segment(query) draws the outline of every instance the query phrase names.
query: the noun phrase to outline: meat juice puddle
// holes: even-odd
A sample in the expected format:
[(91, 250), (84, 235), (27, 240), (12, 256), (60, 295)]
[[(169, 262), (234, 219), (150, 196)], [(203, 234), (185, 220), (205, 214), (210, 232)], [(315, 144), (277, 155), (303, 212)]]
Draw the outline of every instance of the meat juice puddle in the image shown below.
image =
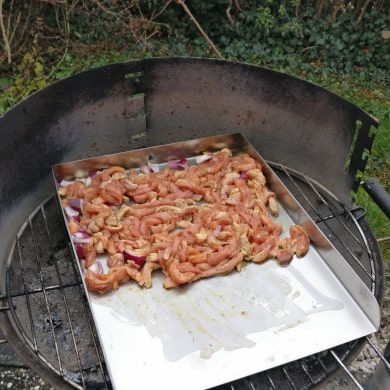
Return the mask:
[(217, 351), (223, 349), (227, 351), (252, 347), (256, 344), (251, 338), (251, 334), (258, 333), (272, 328), (277, 333), (299, 325), (311, 316), (324, 311), (342, 310), (344, 306), (342, 302), (321, 292), (315, 280), (303, 275), (301, 271), (305, 269), (305, 265), (294, 266), (294, 262), (305, 262), (309, 259), (296, 259), (288, 266), (281, 266), (271, 259), (263, 264), (249, 263), (238, 272), (233, 272), (228, 275), (201, 280), (189, 285), (169, 290), (164, 289), (162, 285), (164, 277), (161, 272), (154, 272), (153, 277), (153, 288), (143, 289), (135, 284), (122, 285), (119, 289), (103, 296), (92, 296), (93, 303), (108, 308), (115, 319), (130, 326), (143, 326), (151, 338), (156, 338), (161, 341), (164, 357), (168, 362), (173, 362), (193, 353), (198, 353), (201, 359), (208, 359)]

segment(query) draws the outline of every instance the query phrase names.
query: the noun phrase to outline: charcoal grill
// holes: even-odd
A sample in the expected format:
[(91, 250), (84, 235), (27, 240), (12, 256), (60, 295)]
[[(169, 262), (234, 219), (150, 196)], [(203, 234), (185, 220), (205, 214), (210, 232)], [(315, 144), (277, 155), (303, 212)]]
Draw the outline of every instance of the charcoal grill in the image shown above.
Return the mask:
[[(364, 209), (355, 206), (351, 200), (351, 193), (359, 188), (358, 172), (363, 172), (374, 137), (371, 130), (377, 125), (375, 120), (356, 106), (323, 88), (291, 76), (258, 66), (207, 59), (168, 58), (136, 60), (95, 69), (71, 77), (42, 90), (16, 106), (0, 119), (0, 175), (2, 184), (0, 189), (1, 297), (0, 327), (5, 339), (27, 364), (50, 383), (59, 388), (112, 388), (103, 356), (59, 208), (54, 195), (55, 189), (51, 179), (51, 168), (54, 164), (140, 148), (239, 131), (260, 151), (284, 183), (381, 303), (384, 289), (384, 274), (381, 253), (374, 236), (364, 217)], [(221, 386), (220, 389), (308, 389), (323, 382), (354, 358), (365, 342), (363, 338), (276, 368)]]

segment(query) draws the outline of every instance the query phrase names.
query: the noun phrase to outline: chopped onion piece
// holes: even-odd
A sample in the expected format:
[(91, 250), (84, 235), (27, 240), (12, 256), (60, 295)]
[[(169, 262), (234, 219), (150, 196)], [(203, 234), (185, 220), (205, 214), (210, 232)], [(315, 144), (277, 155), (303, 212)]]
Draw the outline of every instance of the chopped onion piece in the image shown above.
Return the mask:
[(66, 206), (65, 205), (64, 210), (66, 214), (69, 218), (75, 217), (79, 215), (79, 212), (75, 210), (75, 209), (70, 206)]
[(123, 254), (125, 261), (130, 260), (135, 261), (133, 262), (140, 266), (144, 265), (145, 261), (145, 256), (139, 255), (129, 251), (129, 250), (126, 249), (122, 252)]
[(144, 165), (140, 167), (140, 171), (145, 174), (148, 174), (153, 172), (152, 168), (148, 165)]
[(89, 243), (93, 241), (93, 238), (89, 233), (81, 231), (79, 231), (74, 233), (72, 238), (74, 243), (77, 244), (82, 244)]
[(211, 159), (212, 156), (209, 154), (204, 154), (202, 155), (196, 156), (195, 159), (196, 163), (199, 164), (200, 164)]
[(69, 185), (73, 184), (73, 181), (70, 181), (63, 179), (59, 184), (60, 187), (65, 187)]
[(188, 166), (188, 160), (184, 158), (183, 159), (177, 160), (169, 160), (167, 164), (169, 168), (176, 169), (180, 168), (181, 169), (186, 169)]
[(73, 209), (79, 213), (81, 212), (82, 208), (82, 200), (77, 198), (73, 199), (68, 199), (67, 204)]
[[(77, 216), (73, 216), (72, 215), (71, 220), (75, 222), (80, 223), (81, 220), (80, 215), (75, 215)], [(86, 229), (83, 227), (85, 226), (80, 226), (80, 230), (82, 230), (82, 228)]]
[(216, 237), (218, 237), (220, 235), (222, 228), (223, 227), (219, 224), (217, 224), (214, 231), (213, 235)]
[(80, 261), (80, 265), (81, 269), (83, 272), (83, 274), (85, 270), (85, 266), (86, 262), (85, 259), (81, 259)]
[(91, 265), (88, 269), (89, 270), (95, 274), (102, 274), (103, 272), (103, 268), (102, 264), (98, 261), (95, 262), (95, 263)]
[(153, 161), (148, 161), (148, 165), (151, 170), (151, 172), (159, 172), (160, 169), (159, 164), (155, 163), (151, 162)]
[(74, 232), (74, 236), (78, 238), (90, 238), (93, 236), (89, 233), (84, 231), (79, 231), (75, 233)]
[(249, 174), (248, 176), (247, 172), (241, 172), (240, 174), (240, 178), (246, 180), (250, 179), (249, 178)]
[(84, 181), (85, 177), (89, 176), (88, 175), (88, 171), (81, 169), (77, 169), (75, 173), (75, 175), (74, 173), (76, 179), (81, 179), (79, 180)]
[(91, 171), (89, 174), (89, 178), (93, 179), (97, 177), (97, 171)]
[[(75, 244), (76, 254), (80, 262), (80, 264), (84, 256), (84, 250), (81, 244)], [(85, 259), (84, 261), (84, 267), (85, 265)]]

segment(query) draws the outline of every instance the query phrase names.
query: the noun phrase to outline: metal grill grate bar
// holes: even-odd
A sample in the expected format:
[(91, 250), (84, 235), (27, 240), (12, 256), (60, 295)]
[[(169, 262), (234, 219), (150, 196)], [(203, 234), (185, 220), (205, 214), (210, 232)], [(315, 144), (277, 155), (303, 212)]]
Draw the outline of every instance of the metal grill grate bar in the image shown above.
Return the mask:
[(343, 362), (334, 351), (335, 350), (330, 350), (330, 352), (332, 355), (336, 360), (342, 369), (346, 372), (349, 377), (357, 387), (358, 389), (363, 390), (364, 390), (363, 386), (359, 383), (357, 379), (353, 376), (351, 372)]
[(276, 389), (275, 385), (269, 375), (270, 374), (266, 374), (266, 377), (268, 380), (272, 389)]
[[(26, 306), (27, 306), (30, 328), (32, 336), (33, 343), (34, 344), (30, 345), (34, 352), (38, 353), (37, 342), (35, 333), (34, 324), (30, 301), (30, 296), (28, 293), (24, 264), (23, 263), (23, 258), (21, 254), (21, 250), (19, 240), (17, 237), (16, 243), (17, 253), (19, 261), (19, 265), (21, 270), (21, 274), (23, 283), (23, 288), (24, 296), (26, 300)], [(11, 310), (18, 326), (18, 330), (22, 333), (27, 340), (28, 340), (27, 336), (18, 320), (13, 305), (10, 305)], [(11, 288), (7, 288), (7, 292), (11, 292)], [(8, 302), (13, 302), (10, 298)], [(9, 280), (7, 277), (7, 283)]]
[[(46, 215), (43, 206), (41, 206), (41, 211), (45, 224), (46, 232), (49, 239), (49, 244), (51, 255), (54, 259), (55, 268), (60, 287), (61, 295), (64, 305), (66, 316), (70, 325), (71, 336), (76, 356), (77, 362), (81, 375), (81, 380), (83, 388), (85, 387), (85, 376), (84, 378), (82, 367), (80, 355), (78, 350), (76, 341), (69, 309), (68, 302), (65, 295), (64, 290), (62, 283), (62, 280), (57, 261), (54, 256), (54, 252), (52, 242), (50, 235), (50, 230), (48, 226)], [(52, 332), (54, 335), (54, 328), (52, 325)]]
[[(41, 285), (47, 312), (50, 323), (51, 334), (54, 345), (56, 351), (59, 370), (60, 375), (64, 377), (64, 374), (58, 346), (57, 339), (54, 328), (53, 323), (53, 315), (49, 304), (47, 292), (45, 288), (45, 280), (43, 275), (36, 242), (35, 232), (32, 225), (32, 217), (29, 220), (29, 226), (33, 243), (33, 247), (35, 252), (35, 257), (38, 269), (39, 280)], [(31, 312), (31, 306), (28, 311)], [(20, 246), (19, 242), (17, 246)]]
[[(282, 172), (287, 177), (289, 182), (283, 181), (290, 189), (294, 188), (294, 195), (299, 195), (301, 205), (303, 200), (306, 206), (305, 208), (318, 225), (324, 232), (324, 226), (331, 234), (333, 243), (337, 242), (342, 248), (345, 254), (348, 254), (349, 256), (366, 276), (375, 284), (375, 274), (373, 271), (372, 256), (366, 242), (362, 243), (363, 234), (359, 229), (360, 240), (347, 224), (341, 218), (341, 216), (348, 216), (354, 223), (354, 227), (358, 229), (358, 223), (352, 212), (336, 199), (336, 197), (318, 183), (314, 185), (314, 181), (308, 178), (304, 175), (298, 172), (292, 170), (280, 164), (270, 164)], [(370, 262), (371, 273), (367, 269), (357, 256), (345, 242), (346, 232), (353, 241), (353, 245), (357, 246), (359, 252), (364, 252)], [(318, 211), (319, 207), (316, 207), (312, 200), (304, 193), (302, 185), (298, 185), (297, 178), (304, 183), (310, 188), (311, 194), (315, 194), (318, 202), (321, 206), (325, 206), (327, 212), (324, 216)], [(337, 206), (341, 207), (341, 212), (337, 212), (319, 191), (320, 188), (330, 198), (337, 202)], [(329, 222), (335, 220), (341, 228), (343, 233), (343, 238), (338, 234)]]
[[(88, 310), (87, 304), (85, 299), (82, 300), (83, 304), (83, 311), (88, 324), (89, 330), (91, 335), (95, 336), (93, 338), (92, 336), (93, 347), (97, 356), (98, 356), (98, 364), (100, 371), (103, 375), (104, 379), (104, 387), (105, 389), (109, 389), (111, 388), (106, 377), (105, 370), (103, 363), (104, 359), (98, 347), (96, 340), (96, 335), (93, 328), (92, 323), (91, 317)], [(79, 282), (78, 286), (78, 290), (80, 295), (84, 295), (84, 292), (81, 287), (81, 285)], [(77, 273), (77, 272), (75, 268), (75, 264), (73, 261), (72, 265), (74, 269), (74, 272)], [(77, 344), (75, 344), (76, 350), (77, 348)]]
[[(24, 339), (35, 353), (47, 366), (75, 388), (84, 389), (89, 387), (88, 378), (89, 372), (100, 371), (100, 383), (99, 388), (111, 389), (105, 369), (104, 361), (99, 347), (86, 300), (85, 300), (80, 278), (74, 262), (70, 261), (72, 253), (69, 242), (65, 243), (68, 262), (68, 267), (64, 272), (59, 262), (63, 260), (64, 249), (55, 248), (57, 238), (53, 236), (53, 214), (57, 209), (55, 198), (51, 197), (34, 211), (16, 239), (11, 268), (7, 274), (7, 298), (11, 305), (7, 309), (11, 311), (17, 328)], [(77, 309), (77, 317), (81, 317), (86, 324), (86, 329), (90, 337), (89, 345), (94, 351), (98, 361), (91, 366), (89, 362), (84, 362), (78, 347), (80, 343), (77, 339), (75, 330), (79, 325), (70, 307), (69, 302), (75, 290), (80, 298), (80, 305)], [(18, 309), (23, 299), (29, 321), (21, 321)], [(68, 358), (73, 359), (72, 370), (69, 370), (69, 364), (63, 364), (63, 353), (68, 353)], [(44, 333), (49, 333), (51, 337), (47, 338), (43, 347), (42, 326), (38, 320), (43, 318), (44, 322), (43, 327)], [(38, 283), (29, 283), (27, 274), (31, 275), (35, 269)], [(22, 280), (21, 289), (15, 288), (18, 278)], [(66, 332), (66, 342), (62, 340), (60, 348), (58, 337), (63, 337)], [(47, 347), (54, 349), (47, 354), (41, 350)], [(56, 314), (56, 305), (61, 306), (61, 315)], [(36, 313), (34, 308), (38, 303), (41, 313)], [(68, 352), (63, 351), (65, 345)], [(34, 265), (30, 264), (33, 258)], [(17, 263), (19, 268), (14, 269)], [(46, 270), (51, 268), (51, 273)]]
[(389, 362), (380, 350), (374, 344), (368, 336), (367, 339), (366, 337), (368, 343), (375, 352), (376, 354), (380, 359), (387, 369), (390, 370), (390, 364)]
[[(55, 291), (60, 289), (64, 289), (72, 287), (77, 287), (81, 285), (81, 281), (76, 283), (64, 283), (61, 287), (58, 283), (57, 285), (46, 286), (45, 289), (46, 292)], [(9, 294), (9, 297), (14, 298), (25, 296), (25, 292), (12, 292), (12, 290)], [(29, 289), (28, 292), (29, 295), (43, 293), (43, 289), (38, 288), (36, 289)]]

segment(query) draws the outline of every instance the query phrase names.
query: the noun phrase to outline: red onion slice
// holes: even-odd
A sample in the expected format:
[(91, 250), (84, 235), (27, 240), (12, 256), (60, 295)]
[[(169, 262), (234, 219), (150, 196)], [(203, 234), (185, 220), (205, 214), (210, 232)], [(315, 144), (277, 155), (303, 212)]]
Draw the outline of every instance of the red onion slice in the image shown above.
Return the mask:
[(83, 272), (83, 274), (85, 270), (85, 266), (86, 262), (85, 259), (81, 259), (80, 261), (80, 265), (81, 269)]
[(140, 168), (140, 172), (144, 173), (145, 174), (149, 174), (153, 172), (152, 168), (148, 165), (142, 165)]
[(135, 261), (133, 262), (140, 266), (143, 266), (145, 262), (145, 256), (140, 255), (133, 253), (126, 249), (122, 252), (124, 257), (125, 261), (130, 260)]
[(64, 210), (66, 214), (69, 218), (75, 217), (79, 215), (79, 212), (74, 209), (73, 208), (69, 206), (65, 206), (64, 209)]
[(59, 183), (59, 187), (65, 187), (71, 184), (73, 184), (73, 181), (69, 181), (64, 179)]
[(211, 159), (212, 156), (209, 154), (204, 154), (202, 155), (196, 156), (195, 159), (196, 163), (199, 164), (200, 164)]
[(81, 212), (82, 208), (82, 200), (77, 198), (73, 198), (75, 199), (68, 199), (67, 204), (73, 209), (79, 213)]
[[(79, 261), (81, 262), (84, 256), (84, 250), (82, 246), (82, 244), (75, 244), (76, 254), (78, 258)], [(84, 266), (85, 264), (85, 259), (84, 261)]]
[(155, 163), (151, 162), (153, 161), (148, 161), (148, 165), (152, 173), (153, 172), (159, 172), (160, 169), (159, 164)]
[(184, 158), (183, 159), (177, 160), (169, 160), (167, 164), (169, 168), (176, 169), (186, 169), (188, 166), (188, 160)]
[(88, 233), (83, 231), (78, 231), (74, 233), (72, 238), (74, 243), (77, 244), (82, 244), (89, 243), (93, 241), (93, 237)]
[(214, 236), (217, 237), (220, 235), (222, 228), (222, 226), (218, 224), (217, 224), (213, 233)]
[[(81, 219), (80, 215), (76, 215), (76, 216), (71, 217), (71, 220), (75, 222), (80, 223)], [(80, 230), (82, 230), (83, 226), (80, 226)]]
[(247, 172), (241, 172), (240, 174), (240, 178), (246, 180), (250, 179), (249, 178), (249, 174), (248, 176)]
[(97, 177), (98, 171), (94, 170), (96, 171), (93, 171), (89, 172), (89, 176), (91, 179), (95, 179)]
[(89, 270), (95, 274), (102, 274), (103, 272), (103, 268), (102, 264), (98, 261), (95, 262), (95, 263), (91, 265), (88, 269)]

